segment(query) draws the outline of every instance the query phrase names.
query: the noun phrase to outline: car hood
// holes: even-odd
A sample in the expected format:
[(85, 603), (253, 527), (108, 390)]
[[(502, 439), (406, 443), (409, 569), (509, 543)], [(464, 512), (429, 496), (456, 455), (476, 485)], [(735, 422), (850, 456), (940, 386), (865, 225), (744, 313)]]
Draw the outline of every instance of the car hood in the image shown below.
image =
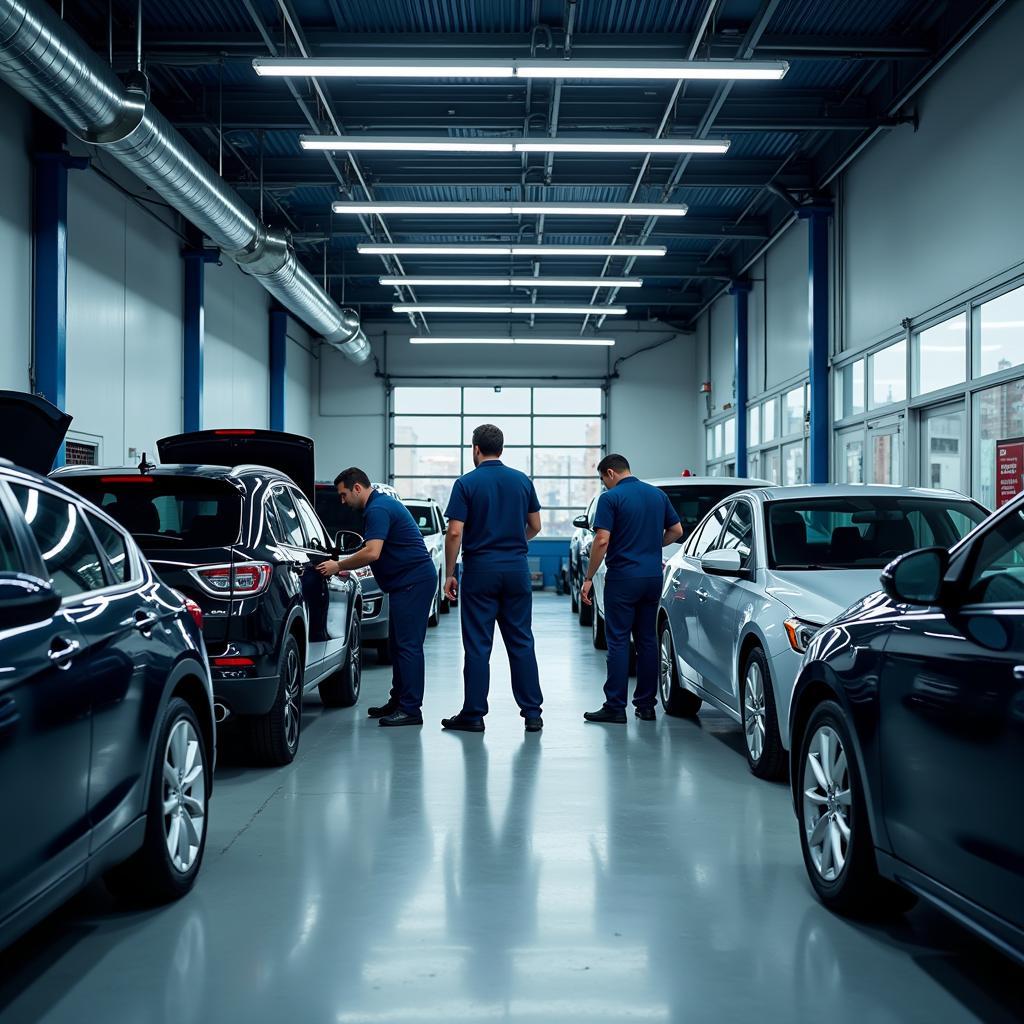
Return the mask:
[(186, 433), (159, 439), (157, 445), (161, 462), (199, 465), (208, 464), (231, 467), (243, 464), (266, 466), (279, 471), (291, 478), (311, 501), (315, 503), (314, 444), (310, 438), (284, 432), (259, 429), (220, 429)]
[(27, 393), (0, 390), (0, 457), (7, 458), (17, 465), (44, 475), (50, 471), (72, 420), (70, 416), (42, 397)]
[(768, 571), (765, 592), (785, 605), (798, 617), (824, 624), (864, 597), (880, 588), (880, 569), (820, 569), (797, 571)]

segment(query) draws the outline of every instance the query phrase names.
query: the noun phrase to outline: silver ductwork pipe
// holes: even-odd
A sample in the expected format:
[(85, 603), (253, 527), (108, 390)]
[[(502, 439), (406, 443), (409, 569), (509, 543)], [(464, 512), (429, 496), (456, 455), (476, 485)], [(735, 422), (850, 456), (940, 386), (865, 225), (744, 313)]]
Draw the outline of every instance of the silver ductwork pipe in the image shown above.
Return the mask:
[(269, 230), (237, 192), (224, 182), (141, 91), (125, 86), (113, 72), (42, 0), (0, 0), (0, 78), (82, 141), (106, 150), (197, 228), (309, 328), (356, 363), (363, 363), (371, 352), (356, 312), (339, 307), (301, 264), (286, 236)]

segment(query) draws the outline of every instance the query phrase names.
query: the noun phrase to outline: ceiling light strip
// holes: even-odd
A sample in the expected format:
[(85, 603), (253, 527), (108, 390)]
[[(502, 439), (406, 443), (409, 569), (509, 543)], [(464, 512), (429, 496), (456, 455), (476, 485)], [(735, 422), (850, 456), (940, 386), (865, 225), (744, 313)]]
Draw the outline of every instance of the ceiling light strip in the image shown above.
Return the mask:
[(707, 154), (725, 154), (730, 146), (730, 140), (708, 140), (681, 138), (645, 139), (635, 137), (532, 139), (374, 137), (355, 135), (301, 135), (299, 144), (307, 151), (354, 152), (367, 151), (466, 153), (511, 153), (538, 152), (542, 153)]
[(667, 249), (661, 245), (562, 245), (545, 243), (525, 245), (490, 243), (357, 243), (357, 251), (362, 254), (375, 255), (448, 255), (553, 256), (639, 256), (660, 257), (666, 255)]
[(499, 79), (516, 78), (623, 80), (709, 80), (713, 81), (780, 80), (790, 69), (787, 61), (685, 60), (625, 60), (577, 61), (525, 59), (483, 61), (468, 59), (425, 59), (414, 61), (403, 59), (320, 59), (258, 58), (251, 62), (257, 74), (264, 77), (424, 78), (470, 78)]
[(687, 214), (687, 204), (640, 204), (528, 202), (499, 203), (447, 202), (336, 202), (332, 204), (333, 212), (340, 215), (443, 215), (452, 216), (523, 215), (613, 217), (681, 217)]
[(597, 287), (638, 288), (643, 286), (643, 279), (636, 277), (566, 277), (562, 278), (526, 277), (426, 277), (404, 276), (383, 276), (378, 279), (380, 284), (385, 286), (444, 287), (522, 287), (531, 288), (542, 287), (571, 288), (575, 287), (588, 288)]
[(530, 314), (573, 315), (625, 315), (628, 309), (624, 306), (583, 304), (579, 305), (564, 305), (520, 304), (498, 305), (401, 303), (391, 306), (394, 313), (459, 313), (489, 315)]
[(417, 345), (531, 345), (574, 346), (583, 347), (587, 346), (610, 347), (615, 346), (615, 340), (608, 338), (589, 338), (583, 337), (561, 338), (527, 337), (458, 337), (448, 338), (427, 336), (429, 337), (410, 337), (410, 343)]

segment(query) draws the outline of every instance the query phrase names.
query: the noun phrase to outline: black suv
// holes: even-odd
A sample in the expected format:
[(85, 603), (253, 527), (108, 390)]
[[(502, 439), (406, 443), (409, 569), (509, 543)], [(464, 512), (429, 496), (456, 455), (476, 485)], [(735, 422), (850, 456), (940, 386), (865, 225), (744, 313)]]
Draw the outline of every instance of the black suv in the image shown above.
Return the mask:
[[(106, 873), (112, 889), (155, 900), (174, 899), (190, 890), (202, 863), (215, 751), (213, 698), (198, 609), (158, 578), (129, 535), (112, 518), (45, 477), (0, 459), (0, 776), (7, 827), (0, 859), (0, 947), (8, 943), (98, 875)], [(71, 418), (35, 396), (0, 392), (0, 451), (44, 472), (51, 465)]]
[(61, 482), (96, 504), (129, 530), (165, 581), (200, 604), (212, 670), (218, 722), (234, 715), (247, 730), (252, 752), (263, 764), (289, 764), (298, 750), (303, 692), (317, 685), (324, 705), (346, 707), (357, 703), (361, 679), (360, 626), (362, 598), (359, 580), (351, 574), (324, 580), (314, 566), (334, 554), (339, 540), (347, 551), (363, 542), (354, 534), (332, 540), (314, 510), (313, 441), (278, 431), (229, 429), (181, 434), (157, 442), (163, 465), (134, 470), (75, 467), (56, 471)]

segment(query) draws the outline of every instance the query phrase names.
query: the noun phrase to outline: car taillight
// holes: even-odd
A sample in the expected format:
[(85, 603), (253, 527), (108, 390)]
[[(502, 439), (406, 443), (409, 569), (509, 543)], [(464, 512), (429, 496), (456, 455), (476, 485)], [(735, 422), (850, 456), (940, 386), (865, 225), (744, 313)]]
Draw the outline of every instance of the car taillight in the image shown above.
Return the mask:
[(201, 608), (196, 602), (189, 598), (185, 598), (185, 608), (191, 616), (200, 632), (203, 628), (203, 614)]
[(256, 596), (267, 589), (273, 574), (273, 567), (270, 563), (256, 562), (204, 566), (190, 569), (190, 573), (204, 591), (214, 596), (228, 598), (233, 596), (242, 598)]
[(245, 657), (216, 657), (212, 659), (212, 663), (215, 667), (224, 668), (246, 668), (253, 667), (255, 663), (253, 659)]

